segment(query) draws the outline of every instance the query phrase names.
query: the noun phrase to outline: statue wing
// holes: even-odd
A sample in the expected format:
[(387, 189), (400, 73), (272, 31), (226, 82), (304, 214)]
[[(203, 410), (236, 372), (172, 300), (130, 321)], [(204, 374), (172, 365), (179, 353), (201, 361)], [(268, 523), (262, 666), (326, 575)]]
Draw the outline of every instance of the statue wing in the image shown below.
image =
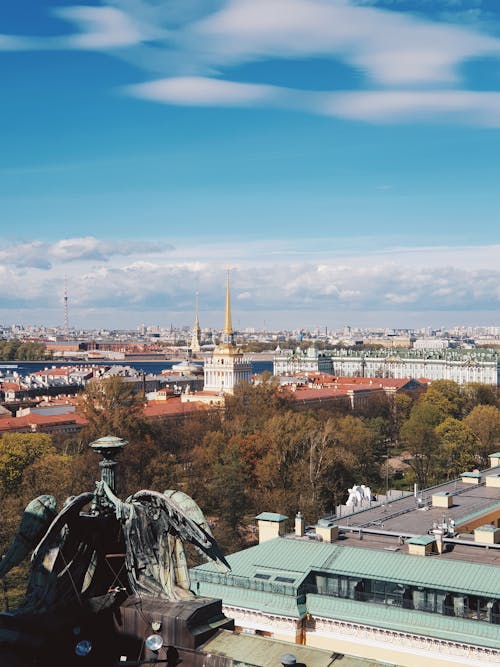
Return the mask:
[(53, 496), (47, 495), (41, 495), (30, 502), (24, 510), (18, 530), (5, 554), (0, 562), (0, 578), (4, 577), (10, 570), (21, 562), (33, 551), (48, 529), (56, 514), (56, 500)]
[(180, 506), (187, 516), (199, 526), (201, 526), (209, 535), (213, 536), (209, 525), (202, 511), (196, 502), (189, 496), (183, 492), (176, 490), (166, 490), (162, 492), (166, 497), (174, 501), (178, 505)]
[(191, 543), (227, 572), (230, 567), (212, 535), (203, 527), (203, 523), (198, 523), (198, 517), (191, 518), (184, 508), (175, 501), (174, 497), (150, 490), (144, 490), (136, 493), (126, 501), (143, 505), (151, 505), (163, 513), (172, 534), (179, 537), (183, 541)]
[(40, 542), (34, 551), (32, 559), (34, 561), (41, 557), (43, 559), (46, 550), (52, 546), (56, 536), (68, 522), (72, 520), (94, 497), (94, 493), (90, 492), (86, 492), (73, 498), (54, 519)]

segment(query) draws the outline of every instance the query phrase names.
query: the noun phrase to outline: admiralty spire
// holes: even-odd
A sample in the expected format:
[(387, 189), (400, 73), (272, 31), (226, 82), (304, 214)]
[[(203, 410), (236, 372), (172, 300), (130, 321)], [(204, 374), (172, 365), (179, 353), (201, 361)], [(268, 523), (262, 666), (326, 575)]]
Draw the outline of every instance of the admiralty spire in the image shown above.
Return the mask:
[(204, 366), (204, 391), (216, 391), (222, 393), (233, 393), (236, 385), (241, 382), (249, 382), (251, 377), (251, 363), (245, 359), (241, 349), (234, 344), (234, 333), (232, 325), (230, 290), (230, 274), (228, 268), (226, 278), (226, 294), (224, 327), (220, 343), (214, 350), (212, 356), (207, 359)]

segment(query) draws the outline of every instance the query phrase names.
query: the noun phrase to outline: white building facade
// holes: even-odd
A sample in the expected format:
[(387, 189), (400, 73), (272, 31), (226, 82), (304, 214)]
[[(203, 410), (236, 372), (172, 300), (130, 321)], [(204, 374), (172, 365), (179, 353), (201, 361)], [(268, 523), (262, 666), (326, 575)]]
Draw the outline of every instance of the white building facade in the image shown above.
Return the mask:
[(229, 281), (229, 274), (228, 272), (226, 287), (226, 298), (225, 323), (221, 342), (215, 349), (212, 355), (205, 360), (204, 369), (204, 391), (232, 394), (239, 383), (251, 381), (251, 363), (234, 343), (234, 332), (232, 326)]
[[(408, 378), (425, 378), (431, 380), (447, 379), (462, 384), (472, 382), (495, 385), (500, 384), (500, 365), (498, 352), (490, 350), (444, 350), (379, 350), (373, 351), (335, 350), (319, 353), (317, 358), (309, 360), (306, 355), (284, 355), (281, 351), (274, 356), (274, 375), (307, 370), (323, 370), (319, 362), (330, 364), (328, 372), (338, 376), (353, 377), (380, 377), (401, 379)], [(319, 354), (326, 356), (328, 360), (321, 358)], [(314, 361), (310, 368), (309, 361)]]

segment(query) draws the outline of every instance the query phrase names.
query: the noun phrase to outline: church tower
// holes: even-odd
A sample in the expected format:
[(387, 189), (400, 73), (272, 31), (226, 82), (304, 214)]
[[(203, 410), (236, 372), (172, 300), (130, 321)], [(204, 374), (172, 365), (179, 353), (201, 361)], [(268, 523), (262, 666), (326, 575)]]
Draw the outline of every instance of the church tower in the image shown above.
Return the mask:
[(234, 343), (234, 333), (232, 324), (230, 294), (229, 273), (228, 268), (226, 282), (225, 322), (220, 344), (215, 348), (212, 356), (206, 360), (204, 367), (204, 390), (232, 394), (236, 385), (241, 382), (249, 382), (251, 378), (251, 363), (245, 359), (242, 352)]
[(201, 329), (199, 324), (198, 303), (198, 293), (196, 293), (195, 319), (195, 323), (192, 332), (190, 347), (192, 353), (199, 353), (201, 350)]

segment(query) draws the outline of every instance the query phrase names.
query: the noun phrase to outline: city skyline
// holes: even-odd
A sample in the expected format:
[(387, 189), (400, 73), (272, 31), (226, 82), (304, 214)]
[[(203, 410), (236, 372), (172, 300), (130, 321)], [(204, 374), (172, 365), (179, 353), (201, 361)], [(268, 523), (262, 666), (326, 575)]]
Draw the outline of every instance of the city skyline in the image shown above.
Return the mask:
[(500, 9), (491, 1), (322, 0), (219, 0), (158, 3), (154, 0), (111, 0), (74, 5), (66, 0), (21, 0), (6, 7), (0, 27), (0, 56), (3, 92), (2, 117), (0, 275), (4, 288), (0, 297), (0, 323), (63, 324), (64, 274), (67, 278), (70, 326), (132, 328), (144, 322), (179, 326), (193, 322), (195, 292), (199, 293), (201, 326), (222, 327), (225, 266), (230, 263), (235, 325), (275, 328), (361, 326), (400, 328), (498, 324), (500, 239), (498, 234), (500, 121)]

